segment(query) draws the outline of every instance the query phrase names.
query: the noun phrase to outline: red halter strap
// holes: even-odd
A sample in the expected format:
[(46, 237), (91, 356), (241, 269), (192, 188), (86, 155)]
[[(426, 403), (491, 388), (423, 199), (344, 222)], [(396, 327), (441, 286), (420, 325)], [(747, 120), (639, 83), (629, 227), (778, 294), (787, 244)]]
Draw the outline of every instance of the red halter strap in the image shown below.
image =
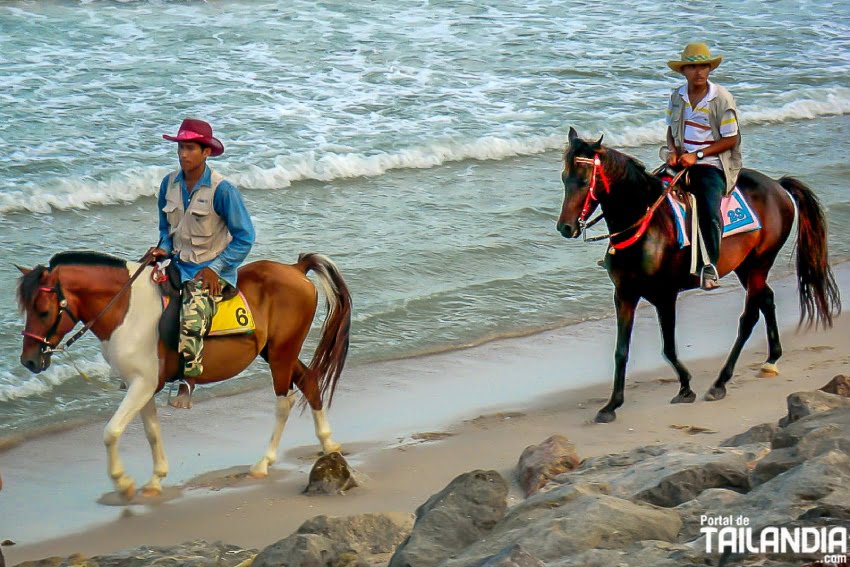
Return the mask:
[(589, 186), (587, 196), (583, 207), (578, 219), (580, 224), (585, 225), (593, 203), (598, 201), (596, 194), (596, 188), (597, 178), (601, 178), (603, 184), (606, 192), (610, 192), (610, 183), (604, 171), (601, 160), (598, 154), (595, 154), (593, 158), (589, 158), (577, 157), (573, 159), (576, 164), (590, 165), (594, 166), (589, 180)]
[(33, 339), (41, 343), (43, 352), (52, 352), (57, 348), (50, 344), (49, 338), (58, 330), (63, 314), (67, 314), (76, 324), (77, 318), (67, 309), (68, 303), (61, 289), (58, 284), (54, 287), (39, 286), (39, 291), (46, 293), (56, 293), (59, 300), (59, 310), (55, 321), (44, 337), (28, 331), (22, 331), (22, 335)]

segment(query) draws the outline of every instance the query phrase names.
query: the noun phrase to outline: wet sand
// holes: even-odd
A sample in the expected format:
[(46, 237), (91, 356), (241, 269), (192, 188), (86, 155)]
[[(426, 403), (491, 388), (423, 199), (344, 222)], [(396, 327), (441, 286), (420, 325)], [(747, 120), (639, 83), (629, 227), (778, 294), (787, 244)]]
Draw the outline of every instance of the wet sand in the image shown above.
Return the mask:
[[(167, 545), (198, 538), (261, 548), (287, 536), (305, 520), (319, 514), (339, 516), (382, 511), (410, 512), (459, 474), (476, 468), (496, 469), (508, 478), (522, 450), (557, 432), (570, 438), (584, 457), (660, 442), (681, 441), (714, 444), (751, 426), (782, 417), (788, 393), (819, 388), (838, 373), (850, 374), (850, 317), (839, 317), (833, 330), (795, 332), (798, 313), (795, 283), (790, 278), (774, 282), (784, 350), (778, 378), (758, 377), (758, 370), (765, 357), (764, 327), (760, 321), (740, 360), (726, 400), (702, 402), (734, 339), (744, 296), (733, 276), (715, 293), (689, 292), (680, 299), (678, 336), (680, 357), (693, 373), (697, 402), (687, 405), (669, 405), (679, 386), (672, 370), (663, 360), (654, 310), (644, 304), (637, 315), (625, 402), (614, 424), (592, 425), (593, 416), (610, 394), (615, 320), (606, 319), (448, 353), (347, 368), (329, 414), (336, 440), (342, 443), (350, 463), (368, 478), (364, 485), (341, 496), (312, 498), (301, 494), (318, 451), (309, 414), (293, 412), (283, 438), (281, 455), (267, 480), (246, 478), (247, 468), (259, 458), (271, 429), (274, 401), (270, 389), (199, 403), (190, 411), (168, 409), (163, 394), (158, 398), (166, 450), (171, 468), (162, 498), (123, 504), (116, 498), (106, 473), (101, 423), (33, 439), (0, 454), (4, 486), (0, 496), (0, 540), (11, 539), (16, 545), (2, 548), (8, 563), (78, 552), (89, 555), (144, 545)], [(139, 422), (132, 424), (120, 445), (127, 470), (142, 485), (152, 470), (149, 451)], [(850, 297), (850, 263), (834, 268), (844, 298)], [(680, 426), (696, 426), (709, 431), (693, 435)], [(514, 502), (521, 497), (515, 488), (509, 496)]]

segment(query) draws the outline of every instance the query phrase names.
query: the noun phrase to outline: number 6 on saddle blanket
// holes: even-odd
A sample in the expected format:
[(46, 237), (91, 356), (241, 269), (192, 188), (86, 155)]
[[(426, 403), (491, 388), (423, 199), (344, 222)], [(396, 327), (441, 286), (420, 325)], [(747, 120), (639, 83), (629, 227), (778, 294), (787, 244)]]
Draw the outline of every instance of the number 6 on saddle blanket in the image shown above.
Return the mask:
[[(161, 494), (161, 482), (168, 472), (154, 396), (178, 370), (176, 352), (165, 344), (171, 338), (159, 335), (162, 295), (159, 287), (152, 279), (152, 267), (93, 252), (63, 252), (52, 257), (48, 266), (39, 265), (32, 269), (22, 268), (18, 288), (18, 304), (26, 319), (20, 363), (36, 374), (50, 367), (52, 353), (63, 350), (79, 337), (80, 331), (60, 348), (60, 343), (79, 321), (100, 340), (105, 359), (128, 387), (123, 399), (104, 431), (109, 475), (118, 493), (129, 500), (135, 495), (135, 481), (126, 473), (117, 448), (118, 442), (129, 422), (140, 414), (153, 457), (153, 475), (141, 491), (146, 496)], [(194, 380), (201, 385), (225, 380), (243, 371), (259, 354), (269, 363), (277, 402), (275, 423), (266, 450), (249, 471), (255, 477), (268, 476), (268, 466), (275, 462), (282, 433), (294, 402), (294, 387), (300, 389), (311, 408), (317, 436), (325, 453), (340, 451), (340, 445), (332, 440), (325, 409), (330, 404), (347, 357), (352, 306), (349, 290), (337, 267), (328, 257), (303, 253), (293, 266), (270, 261), (258, 261), (242, 266), (238, 273), (239, 289), (248, 304), (254, 323), (254, 332), (207, 337), (204, 348), (204, 372)], [(317, 310), (318, 290), (305, 275), (312, 270), (316, 274), (326, 296), (327, 314), (318, 344), (309, 365), (302, 363), (298, 357)], [(164, 356), (171, 349), (173, 356)]]

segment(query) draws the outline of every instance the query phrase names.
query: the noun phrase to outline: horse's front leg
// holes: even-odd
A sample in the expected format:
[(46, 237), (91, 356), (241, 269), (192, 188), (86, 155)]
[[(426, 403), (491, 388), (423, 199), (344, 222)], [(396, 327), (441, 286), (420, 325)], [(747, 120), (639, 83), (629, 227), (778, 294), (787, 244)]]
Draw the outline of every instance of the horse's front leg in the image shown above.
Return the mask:
[(108, 423), (104, 432), (104, 442), (107, 450), (108, 472), (118, 493), (126, 500), (131, 500), (135, 494), (135, 484), (133, 478), (125, 474), (124, 467), (118, 452), (118, 441), (129, 423), (152, 399), (155, 392), (156, 382), (142, 379), (131, 380), (126, 393), (118, 409)]
[(148, 497), (161, 495), (162, 489), (161, 481), (168, 473), (168, 465), (164, 450), (162, 441), (160, 424), (157, 413), (155, 398), (151, 397), (147, 404), (144, 405), (141, 411), (141, 416), (147, 438), (151, 448), (153, 463), (153, 475), (149, 481), (142, 489), (142, 494)]
[(615, 294), (615, 304), (617, 312), (617, 324), (618, 328), (617, 341), (615, 352), (615, 368), (613, 392), (609, 401), (597, 414), (595, 419), (596, 423), (609, 423), (616, 419), (615, 410), (622, 406), (624, 401), (625, 376), (635, 311), (640, 296), (626, 296), (618, 289)]
[(676, 315), (676, 292), (672, 292), (655, 302), (660, 327), (662, 335), (663, 354), (676, 372), (680, 383), (679, 393), (672, 399), (670, 403), (691, 403), (695, 401), (696, 395), (690, 387), (691, 375), (684, 365), (680, 362), (677, 352), (675, 335)]

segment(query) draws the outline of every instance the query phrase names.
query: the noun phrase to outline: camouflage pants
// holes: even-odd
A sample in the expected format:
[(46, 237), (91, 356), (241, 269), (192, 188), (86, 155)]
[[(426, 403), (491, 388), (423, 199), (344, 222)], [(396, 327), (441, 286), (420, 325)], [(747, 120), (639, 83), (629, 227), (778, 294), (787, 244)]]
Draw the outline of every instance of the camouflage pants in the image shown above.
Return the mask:
[[(211, 296), (208, 290), (202, 289), (202, 281), (192, 280), (183, 284), (180, 320), (180, 331), (179, 348), (183, 358), (184, 366), (184, 377), (198, 377), (203, 371), (202, 359), (203, 351), (203, 339), (210, 327), (212, 319), (216, 312), (221, 296)], [(221, 281), (222, 289), (226, 282)]]

